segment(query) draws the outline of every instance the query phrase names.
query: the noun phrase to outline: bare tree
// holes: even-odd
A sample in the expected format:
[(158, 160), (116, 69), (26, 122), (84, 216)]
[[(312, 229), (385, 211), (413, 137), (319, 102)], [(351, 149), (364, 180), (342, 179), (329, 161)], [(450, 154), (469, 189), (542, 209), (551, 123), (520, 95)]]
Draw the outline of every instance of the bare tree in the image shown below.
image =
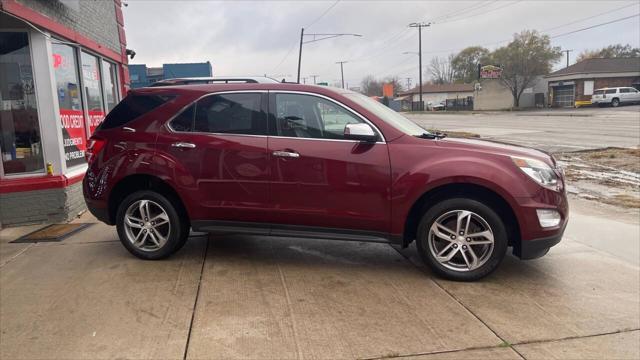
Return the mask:
[(432, 59), (428, 68), (432, 81), (436, 84), (445, 84), (452, 83), (455, 78), (455, 72), (452, 63), (455, 55), (451, 54), (447, 57), (436, 57)]
[(364, 77), (361, 83), (361, 92), (368, 96), (382, 96), (382, 83), (376, 79), (373, 75), (369, 75)]

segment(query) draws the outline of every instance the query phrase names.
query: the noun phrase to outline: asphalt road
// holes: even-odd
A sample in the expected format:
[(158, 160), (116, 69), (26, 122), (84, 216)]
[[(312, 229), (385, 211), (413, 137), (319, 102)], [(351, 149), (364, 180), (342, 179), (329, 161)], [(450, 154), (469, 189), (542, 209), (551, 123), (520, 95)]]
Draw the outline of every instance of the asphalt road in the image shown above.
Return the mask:
[(533, 111), (511, 112), (447, 113), (437, 112), (422, 114), (405, 113), (405, 115), (425, 128), (447, 131), (464, 131), (479, 134), (484, 138), (500, 140), (537, 148), (553, 152), (570, 151), (609, 147), (640, 147), (640, 104), (615, 108), (588, 108), (567, 110), (551, 109)]

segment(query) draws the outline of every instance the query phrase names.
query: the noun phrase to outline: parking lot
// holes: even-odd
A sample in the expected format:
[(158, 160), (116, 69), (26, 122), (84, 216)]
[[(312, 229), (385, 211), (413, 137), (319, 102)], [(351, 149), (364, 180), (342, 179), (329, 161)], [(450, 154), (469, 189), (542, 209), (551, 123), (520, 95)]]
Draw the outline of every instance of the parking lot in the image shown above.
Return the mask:
[[(400, 249), (381, 244), (243, 236), (212, 236), (193, 234), (184, 249), (168, 260), (152, 262), (135, 259), (120, 245), (114, 228), (98, 223), (87, 213), (75, 221), (94, 225), (58, 243), (25, 244), (9, 242), (41, 226), (4, 229), (0, 234), (0, 359), (35, 358), (159, 358), (168, 359), (237, 358), (307, 359), (364, 358), (498, 358), (503, 359), (594, 358), (640, 358), (640, 304), (639, 230), (637, 209), (620, 210), (571, 196), (572, 217), (563, 241), (541, 259), (523, 262), (509, 255), (494, 275), (475, 283), (459, 283), (438, 279), (418, 260), (414, 248)], [(600, 146), (600, 140), (611, 146), (637, 146), (640, 137), (638, 107), (626, 107), (603, 113), (604, 109), (558, 113), (475, 115), (430, 114), (411, 116), (428, 128), (474, 132), (504, 140), (536, 143), (553, 150), (554, 142), (566, 147)]]

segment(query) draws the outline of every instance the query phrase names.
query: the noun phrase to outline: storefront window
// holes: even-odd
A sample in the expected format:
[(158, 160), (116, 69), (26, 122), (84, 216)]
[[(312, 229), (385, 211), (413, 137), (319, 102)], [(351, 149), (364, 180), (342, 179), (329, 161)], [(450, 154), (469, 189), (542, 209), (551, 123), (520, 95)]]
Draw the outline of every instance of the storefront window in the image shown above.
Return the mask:
[(98, 58), (92, 55), (82, 52), (82, 69), (85, 94), (87, 101), (89, 120), (89, 133), (92, 134), (97, 126), (103, 121), (105, 114), (102, 95), (101, 80), (101, 75), (99, 69), (99, 62)]
[(44, 172), (44, 165), (39, 124), (28, 36), (27, 32), (0, 32), (0, 150), (4, 174), (13, 174), (39, 172)]
[(52, 43), (53, 57), (53, 62), (60, 115), (60, 119), (62, 126), (64, 149), (66, 161), (66, 166), (69, 167), (85, 163), (84, 153), (86, 148), (86, 143), (85, 120), (82, 108), (77, 62), (74, 48), (64, 44)]
[(109, 62), (102, 60), (102, 66), (103, 78), (105, 90), (105, 99), (107, 108), (107, 112), (111, 111), (117, 103), (116, 73), (116, 65)]

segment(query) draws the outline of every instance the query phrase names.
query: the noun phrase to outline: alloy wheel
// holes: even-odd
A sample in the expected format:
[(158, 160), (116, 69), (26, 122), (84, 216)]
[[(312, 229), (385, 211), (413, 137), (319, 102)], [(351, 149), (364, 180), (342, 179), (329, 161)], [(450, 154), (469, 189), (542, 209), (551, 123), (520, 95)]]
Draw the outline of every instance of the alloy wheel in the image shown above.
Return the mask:
[(435, 259), (443, 266), (454, 271), (464, 272), (474, 270), (484, 265), (492, 255), (494, 248), (494, 237), (493, 232), (486, 220), (476, 213), (465, 210), (454, 210), (445, 213), (437, 218), (430, 227), (428, 236), (429, 250)]
[(163, 247), (166, 243), (170, 235), (171, 225), (168, 215), (164, 208), (154, 201), (142, 199), (134, 202), (127, 208), (124, 218), (124, 227), (127, 239), (136, 248), (143, 251), (155, 251)]

